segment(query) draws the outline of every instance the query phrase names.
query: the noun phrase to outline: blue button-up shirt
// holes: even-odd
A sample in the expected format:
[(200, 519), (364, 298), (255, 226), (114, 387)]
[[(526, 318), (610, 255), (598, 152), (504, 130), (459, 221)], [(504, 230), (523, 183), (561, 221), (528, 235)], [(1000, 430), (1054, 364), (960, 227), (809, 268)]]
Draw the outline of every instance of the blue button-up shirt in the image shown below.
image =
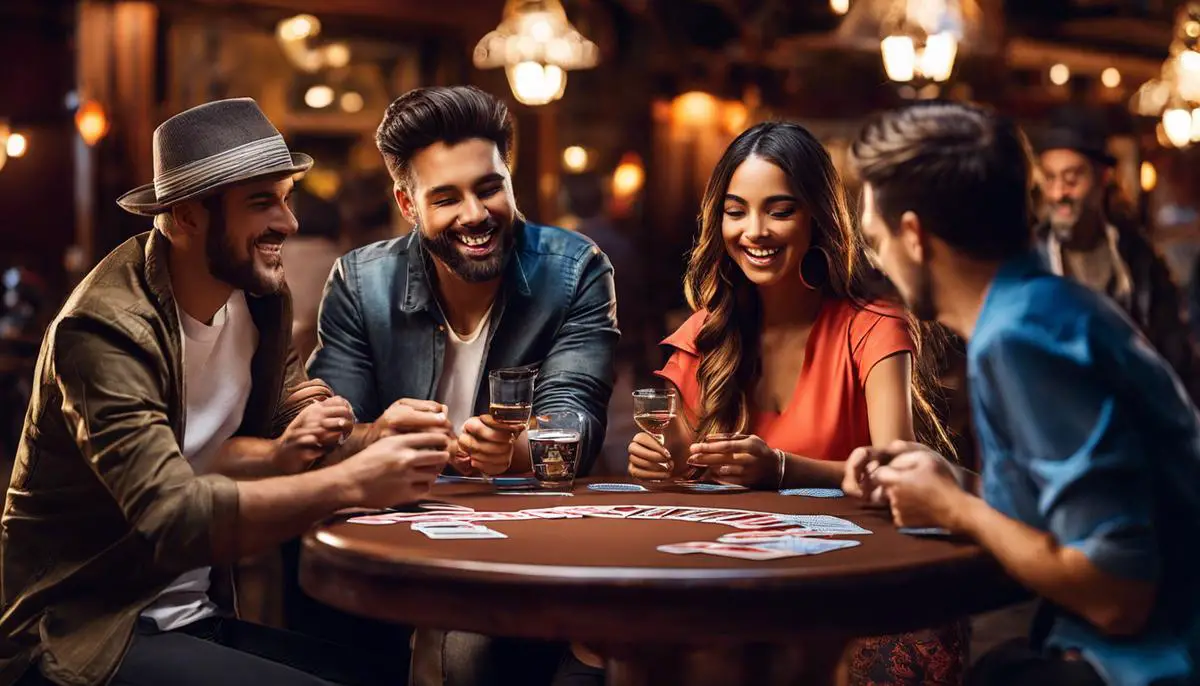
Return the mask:
[[(556, 228), (518, 221), (514, 228), (514, 245), (491, 316), (482, 372), (500, 368), (539, 365), (533, 405), (539, 414), (572, 409), (585, 415), (579, 470), (585, 476), (604, 441), (608, 403), (612, 392), (615, 348), (619, 337), (612, 267), (605, 255), (587, 237)], [(426, 268), (427, 256), (415, 233), (354, 250), (338, 261), (326, 284), (318, 325), (318, 345), (308, 365), (309, 377), (322, 379), (350, 402), (359, 422), (375, 421), (393, 401), (403, 398), (433, 399), (443, 370), (446, 342), (446, 322), (435, 300), (435, 284)], [(474, 409), (476, 415), (488, 412), (487, 374), (481, 373)]]
[(1108, 637), (1077, 616), (1059, 611), (1047, 638), (1047, 646), (1079, 650), (1109, 683), (1134, 686), (1172, 677), (1196, 678), (1200, 641), (1200, 554), (1200, 418), (1177, 377), (1123, 314), (1103, 296), (1048, 272), (1035, 255), (1006, 262), (992, 283), (967, 350), (972, 409), (983, 462), (984, 498), (997, 511), (1053, 535), (1060, 544), (1081, 550), (1097, 568), (1113, 576), (1158, 583), (1158, 595), (1147, 628), (1137, 637)]

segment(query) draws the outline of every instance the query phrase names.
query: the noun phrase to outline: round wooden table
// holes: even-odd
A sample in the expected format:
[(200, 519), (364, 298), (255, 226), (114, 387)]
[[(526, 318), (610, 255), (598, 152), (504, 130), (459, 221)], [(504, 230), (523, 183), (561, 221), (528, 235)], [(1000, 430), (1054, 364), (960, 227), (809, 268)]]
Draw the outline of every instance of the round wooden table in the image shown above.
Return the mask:
[(348, 523), (339, 517), (312, 529), (304, 539), (299, 583), (314, 598), (351, 613), (413, 626), (585, 643), (607, 656), (610, 685), (830, 683), (844, 646), (854, 637), (880, 635), (939, 625), (958, 617), (1001, 607), (1027, 597), (980, 548), (967, 542), (912, 537), (897, 533), (885, 511), (866, 508), (851, 498), (823, 499), (764, 492), (697, 494), (669, 492), (604, 493), (587, 490), (585, 480), (577, 483), (573, 496), (499, 495), (483, 484), (435, 485), (432, 499), (492, 511), (603, 504), (687, 505), (797, 514), (829, 514), (844, 517), (874, 532), (860, 537), (862, 546), (822, 554), (767, 561), (747, 561), (699, 554), (673, 555), (655, 550), (661, 544), (711, 540), (737, 529), (718, 524), (655, 520), (589, 518), (485, 523), (509, 538), (489, 540), (432, 540), (402, 523), (379, 526)]

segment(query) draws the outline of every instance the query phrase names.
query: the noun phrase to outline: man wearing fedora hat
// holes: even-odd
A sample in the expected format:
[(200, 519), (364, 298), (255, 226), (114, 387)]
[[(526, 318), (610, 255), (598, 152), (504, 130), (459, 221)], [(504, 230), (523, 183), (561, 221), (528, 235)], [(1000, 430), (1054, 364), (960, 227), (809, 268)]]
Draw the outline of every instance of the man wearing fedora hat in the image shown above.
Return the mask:
[(238, 560), (273, 548), (334, 511), (351, 506), (384, 507), (423, 496), (449, 458), (445, 432), (411, 433), (379, 440), (353, 455), (337, 447), (354, 425), (350, 406), (319, 381), (308, 381), (290, 345), (290, 299), (285, 286), (279, 246), (298, 228), (288, 203), (294, 176), (312, 166), (311, 157), (292, 152), (252, 99), (235, 99), (204, 104), (168, 119), (154, 132), (154, 182), (127, 193), (117, 201), (126, 210), (155, 218), (156, 230), (133, 237), (104, 258), (76, 288), (46, 333), (37, 366), (35, 386), (0, 524), (3, 612), (0, 616), (0, 684), (276, 684), (371, 683), (374, 679), (357, 655), (321, 642), (234, 619), (229, 569)]
[(1097, 113), (1070, 106), (1055, 112), (1046, 131), (1038, 140), (1042, 222), (1037, 229), (1039, 245), (1052, 272), (1069, 277), (1111, 297), (1129, 315), (1156, 348), (1166, 358), (1189, 388), (1195, 385), (1192, 341), (1181, 314), (1180, 296), (1166, 265), (1128, 210), (1121, 207), (1120, 193), (1113, 178), (1114, 157), (1107, 152), (1105, 128)]

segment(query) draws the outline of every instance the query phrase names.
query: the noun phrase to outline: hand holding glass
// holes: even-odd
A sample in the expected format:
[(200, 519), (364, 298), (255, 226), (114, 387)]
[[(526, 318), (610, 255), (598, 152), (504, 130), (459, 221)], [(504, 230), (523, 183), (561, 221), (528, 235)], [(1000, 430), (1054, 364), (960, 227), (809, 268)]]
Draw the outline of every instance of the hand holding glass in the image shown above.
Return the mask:
[[(665, 429), (675, 420), (677, 399), (675, 389), (640, 389), (633, 392), (635, 423), (645, 432), (649, 434), (657, 440), (659, 444), (665, 446)], [(673, 472), (672, 465), (668, 464), (668, 470)]]

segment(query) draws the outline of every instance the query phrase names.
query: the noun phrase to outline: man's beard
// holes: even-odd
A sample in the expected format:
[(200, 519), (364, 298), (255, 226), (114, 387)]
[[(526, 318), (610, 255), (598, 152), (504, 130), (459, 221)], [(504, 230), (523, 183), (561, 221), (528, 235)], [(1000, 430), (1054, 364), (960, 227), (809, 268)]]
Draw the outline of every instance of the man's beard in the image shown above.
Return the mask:
[[(1082, 209), (1078, 201), (1066, 200), (1055, 203), (1049, 206), (1048, 217), (1049, 225), (1055, 236), (1061, 242), (1071, 241), (1075, 233), (1075, 229), (1082, 217)], [(1070, 207), (1073, 211), (1069, 217), (1060, 217), (1055, 210), (1061, 207)]]
[(454, 274), (468, 283), (481, 283), (499, 278), (503, 272), (514, 244), (513, 225), (509, 223), (504, 226), (490, 216), (479, 230), (469, 233), (483, 233), (494, 230), (498, 233), (494, 239), (501, 243), (490, 255), (483, 259), (477, 260), (464, 255), (459, 249), (460, 242), (454, 237), (455, 229), (445, 229), (435, 237), (430, 238), (418, 228), (418, 234), (424, 248), (432, 255), (439, 259)]
[(921, 321), (935, 321), (938, 313), (934, 300), (934, 292), (930, 267), (926, 264), (914, 269), (914, 278), (911, 284), (911, 294), (905, 298), (907, 306), (915, 318)]
[(277, 269), (269, 268), (264, 273), (255, 262), (256, 244), (260, 241), (283, 240), (284, 236), (274, 231), (268, 231), (247, 242), (245, 259), (239, 259), (235, 244), (230, 240), (223, 207), (218, 207), (208, 213), (210, 218), (206, 239), (206, 254), (209, 271), (215, 278), (255, 296), (271, 295), (279, 292), (284, 284), (282, 264)]

